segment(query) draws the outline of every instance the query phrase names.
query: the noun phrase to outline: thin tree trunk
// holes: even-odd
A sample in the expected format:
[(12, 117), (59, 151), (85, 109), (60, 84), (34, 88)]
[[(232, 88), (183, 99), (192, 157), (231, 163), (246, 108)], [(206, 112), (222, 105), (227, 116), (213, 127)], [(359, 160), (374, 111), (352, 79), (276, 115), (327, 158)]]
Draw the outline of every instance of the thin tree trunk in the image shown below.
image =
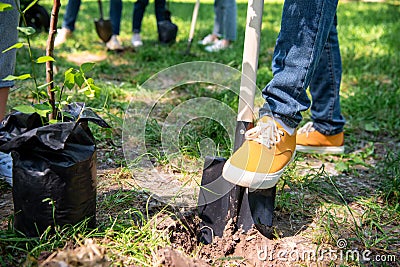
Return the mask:
[[(46, 55), (53, 57), (54, 46), (54, 42), (57, 31), (57, 27), (58, 17), (59, 11), (61, 4), (60, 0), (54, 0), (53, 7), (52, 7), (50, 23), (49, 34), (47, 41), (46, 48)], [(56, 114), (57, 112), (55, 104), (54, 82), (53, 77), (53, 61), (46, 61), (46, 81), (48, 85), (47, 88), (48, 95), (50, 104), (51, 104), (52, 110), (51, 115), (50, 113), (49, 119), (56, 119)]]

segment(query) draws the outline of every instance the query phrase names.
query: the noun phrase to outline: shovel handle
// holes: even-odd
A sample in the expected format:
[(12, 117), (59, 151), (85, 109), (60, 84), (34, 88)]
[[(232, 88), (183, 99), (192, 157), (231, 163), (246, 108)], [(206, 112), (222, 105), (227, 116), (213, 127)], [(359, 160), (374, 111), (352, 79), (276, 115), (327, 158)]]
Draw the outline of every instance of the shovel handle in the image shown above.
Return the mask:
[(103, 11), (102, 4), (101, 0), (98, 0), (99, 9), (100, 13), (100, 19), (103, 20)]
[[(239, 102), (237, 121), (235, 136), (234, 151), (235, 151), (244, 143), (244, 132), (253, 127), (252, 123), (254, 118), (253, 117), (254, 102), (256, 90), (256, 80), (258, 65), (258, 61), (260, 42), (262, 18), (264, 0), (248, 0), (247, 17), (244, 44), (241, 81), (240, 85)], [(236, 185), (232, 189), (229, 193), (229, 199), (227, 219), (232, 219), (235, 224), (238, 224), (239, 215), (243, 198), (245, 195), (246, 188)]]
[(196, 0), (196, 1), (193, 12), (191, 24), (189, 35), (189, 42), (192, 42), (194, 36), (195, 28), (197, 20), (200, 3), (200, 0)]
[(260, 42), (262, 19), (264, 0), (249, 0), (247, 10), (247, 18), (245, 34), (243, 55), (242, 70), (242, 74), (240, 87), (239, 104), (237, 121), (253, 122), (253, 115), (254, 103), (256, 88), (256, 80), (258, 65), (258, 61), (260, 46)]

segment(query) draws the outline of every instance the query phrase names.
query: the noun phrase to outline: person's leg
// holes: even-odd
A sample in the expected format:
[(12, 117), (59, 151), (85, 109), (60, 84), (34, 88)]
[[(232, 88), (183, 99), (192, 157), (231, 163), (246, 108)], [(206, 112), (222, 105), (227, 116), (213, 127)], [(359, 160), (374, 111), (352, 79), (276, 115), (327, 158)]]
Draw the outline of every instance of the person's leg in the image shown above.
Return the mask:
[(8, 96), (9, 91), (9, 87), (0, 87), (0, 120), (1, 122), (4, 118), (6, 113)]
[(4, 0), (3, 2), (10, 4), (14, 7), (14, 9), (2, 12), (0, 15), (0, 25), (2, 25), (0, 28), (0, 36), (5, 36), (8, 38), (1, 38), (0, 45), (0, 121), (3, 121), (7, 108), (6, 109), (8, 97), (9, 89), (14, 85), (14, 81), (4, 81), (3, 79), (10, 75), (14, 74), (16, 59), (16, 48), (3, 53), (2, 51), (6, 50), (13, 45), (17, 43), (18, 39), (18, 33), (17, 29), (19, 21), (19, 14), (15, 6), (15, 0)]
[(134, 4), (133, 18), (132, 29), (133, 33), (140, 33), (142, 24), (142, 21), (144, 16), (145, 10), (149, 2), (149, 0), (137, 0)]
[[(3, 51), (10, 47), (18, 42), (18, 32), (17, 28), (19, 23), (19, 13), (16, 8), (17, 3), (19, 6), (19, 1), (9, 0), (2, 0), (2, 2), (13, 5), (13, 10), (3, 11), (0, 15), (0, 36), (3, 36), (0, 39), (0, 122), (3, 120), (6, 112), (6, 107), (8, 98), (9, 88), (14, 85), (14, 81), (4, 81), (3, 79), (9, 75), (13, 75), (15, 70), (16, 58), (16, 48), (3, 53)], [(0, 152), (0, 179), (3, 178), (12, 186), (12, 158), (10, 154)], [(5, 35), (8, 38), (4, 38)]]
[(62, 28), (64, 28), (70, 30), (72, 33), (75, 29), (75, 24), (78, 14), (81, 3), (81, 0), (69, 0), (67, 4), (65, 13), (63, 17)]
[(110, 0), (110, 10), (109, 14), (112, 25), (113, 36), (114, 35), (119, 35), (120, 33), (120, 27), (122, 12), (122, 0)]
[(215, 0), (214, 3), (214, 24), (212, 34), (215, 36), (220, 37), (223, 35), (224, 23), (224, 15), (223, 4), (222, 6), (224, 0)]
[(69, 0), (67, 4), (65, 13), (63, 19), (62, 23), (62, 27), (61, 29), (57, 31), (57, 33), (56, 37), (54, 41), (54, 46), (57, 47), (61, 45), (66, 42), (66, 40), (72, 36), (72, 34), (75, 29), (75, 24), (78, 14), (81, 3), (81, 0)]
[(334, 135), (343, 131), (345, 121), (341, 113), (340, 102), (340, 95), (339, 95), (341, 83), (342, 71), (341, 57), (340, 53), (337, 29), (337, 19), (335, 16), (335, 20), (330, 32), (319, 62), (310, 84), (310, 92), (312, 97), (311, 112), (311, 118), (313, 121), (313, 126), (316, 130), (325, 135)]
[(285, 169), (294, 158), (296, 149), (296, 128), (302, 118), (301, 111), (307, 110), (310, 106), (310, 101), (305, 92), (311, 81), (321, 56), (335, 17), (338, 0), (318, 0), (308, 1), (286, 0), (283, 8), (281, 30), (276, 42), (272, 66), (273, 78), (262, 91), (266, 102), (259, 112), (260, 118), (256, 126), (245, 133), (245, 141), (228, 160), (224, 166), (223, 177), (227, 180), (235, 184), (254, 189), (266, 189), (275, 186)]
[(229, 42), (229, 43), (235, 41), (237, 37), (237, 24), (236, 20), (237, 14), (237, 9), (236, 0), (223, 0), (223, 7), (224, 5), (223, 12), (223, 39)]
[(217, 52), (228, 48), (232, 42), (236, 40), (236, 0), (216, 0), (214, 29), (212, 36), (217, 37), (223, 37), (219, 40), (213, 40), (212, 44), (206, 47), (205, 50), (208, 52)]
[(312, 121), (305, 124), (298, 132), (296, 143), (296, 151), (307, 153), (333, 154), (344, 153), (344, 138), (343, 129), (345, 121), (341, 113), (340, 104), (340, 88), (341, 84), (342, 68), (337, 29), (337, 19), (335, 15), (334, 25), (333, 23), (326, 43), (325, 44), (322, 54), (309, 86), (312, 100), (311, 107), (311, 117)]
[(106, 44), (107, 49), (111, 51), (119, 51), (123, 50), (123, 48), (120, 42), (118, 37), (120, 32), (120, 27), (122, 11), (122, 0), (110, 0), (110, 5), (109, 14), (111, 22), (112, 28), (112, 35), (110, 39)]
[(158, 22), (162, 21), (166, 19), (165, 17), (166, 7), (166, 1), (164, 0), (155, 0), (155, 11), (156, 21)]
[(212, 33), (207, 35), (201, 40), (198, 43), (205, 46), (212, 45), (219, 41), (219, 37), (222, 37), (223, 13), (221, 2), (225, 0), (214, 0), (214, 21)]
[(229, 0), (215, 0), (214, 3), (214, 22), (213, 29), (212, 33), (203, 38), (199, 43), (199, 44), (203, 45), (207, 45), (205, 48), (206, 51), (211, 52), (215, 52), (221, 50), (222, 47), (223, 49), (222, 42), (226, 40), (221, 40), (218, 38), (223, 37), (224, 33), (224, 23), (226, 22), (224, 18), (225, 15), (224, 4), (225, 1), (231, 1)]
[(292, 128), (296, 128), (302, 119), (301, 112), (309, 108), (311, 103), (306, 93), (306, 89), (309, 85), (311, 81), (316, 69), (332, 26), (334, 22), (338, 0), (325, 1), (321, 0), (307, 1), (286, 0), (284, 3), (281, 26), (281, 30), (276, 42), (272, 64), (273, 78), (263, 90), (263, 95), (267, 101), (260, 110), (260, 116), (268, 115), (272, 115), (280, 120), (285, 125)]

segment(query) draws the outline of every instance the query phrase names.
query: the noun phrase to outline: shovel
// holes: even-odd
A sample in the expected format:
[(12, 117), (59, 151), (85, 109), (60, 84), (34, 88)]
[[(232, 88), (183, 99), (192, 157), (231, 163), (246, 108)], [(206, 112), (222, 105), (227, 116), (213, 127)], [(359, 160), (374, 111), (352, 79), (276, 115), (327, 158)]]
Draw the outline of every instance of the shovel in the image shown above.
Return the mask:
[(200, 0), (196, 0), (196, 1), (193, 12), (192, 17), (191, 26), (189, 34), (188, 42), (186, 52), (185, 50), (185, 55), (189, 55), (190, 53), (190, 49), (193, 41), (195, 29), (196, 24), (198, 15), (198, 13), (200, 5)]
[[(226, 230), (235, 231), (240, 228), (246, 232), (254, 226), (259, 232), (265, 236), (270, 237), (275, 201), (275, 196), (276, 188), (253, 190), (232, 184), (221, 177), (223, 167), (226, 161), (225, 158), (206, 157), (203, 172), (198, 201), (198, 214), (201, 220), (198, 236), (199, 241), (205, 244), (210, 244), (215, 236), (221, 237)], [(253, 111), (256, 88), (256, 77), (258, 62), (262, 17), (264, 0), (249, 0), (248, 4), (242, 68), (242, 72), (239, 97), (239, 103), (234, 145), (234, 150), (236, 150), (243, 144), (245, 131), (253, 127)]]
[(99, 9), (100, 13), (100, 17), (99, 19), (95, 19), (95, 25), (96, 31), (101, 40), (105, 43), (109, 41), (111, 39), (112, 33), (112, 25), (110, 20), (104, 20), (103, 17), (103, 11), (102, 4), (101, 0), (98, 0)]

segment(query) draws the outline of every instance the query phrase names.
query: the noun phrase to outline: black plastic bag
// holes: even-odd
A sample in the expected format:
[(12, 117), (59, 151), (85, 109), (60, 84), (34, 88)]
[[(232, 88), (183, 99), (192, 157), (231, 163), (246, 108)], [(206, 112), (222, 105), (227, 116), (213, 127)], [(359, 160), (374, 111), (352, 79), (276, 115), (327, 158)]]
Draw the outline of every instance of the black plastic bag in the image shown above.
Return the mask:
[(107, 123), (89, 111), (85, 112), (90, 116), (84, 116), (85, 108), (80, 105), (70, 106), (71, 115), (81, 114), (81, 119), (77, 121), (64, 122), (42, 126), (42, 119), (36, 114), (27, 115), (17, 112), (8, 116), (0, 127), (0, 150), (4, 152), (11, 152), (13, 160), (13, 177), (14, 227), (28, 236), (37, 236), (44, 232), (48, 227), (73, 225), (87, 219), (87, 227), (92, 228), (96, 227), (96, 146), (94, 138), (88, 126), (88, 121), (93, 121), (103, 127), (109, 127)]
[(165, 15), (165, 20), (163, 20), (157, 23), (158, 32), (159, 40), (161, 43), (168, 44), (175, 42), (178, 30), (178, 26), (171, 21), (171, 13), (167, 8)]

